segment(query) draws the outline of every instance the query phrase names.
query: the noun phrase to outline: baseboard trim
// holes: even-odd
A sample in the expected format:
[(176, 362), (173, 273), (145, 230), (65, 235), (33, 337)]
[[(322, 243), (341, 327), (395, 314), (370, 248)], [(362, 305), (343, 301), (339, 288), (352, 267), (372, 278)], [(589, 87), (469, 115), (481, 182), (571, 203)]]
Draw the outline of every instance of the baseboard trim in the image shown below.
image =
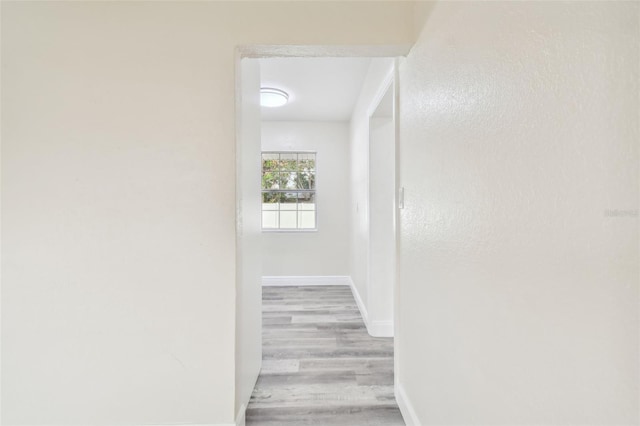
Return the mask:
[(422, 426), (416, 414), (412, 404), (407, 395), (404, 389), (401, 384), (397, 383), (394, 388), (394, 392), (397, 404), (398, 404), (400, 411), (407, 426)]
[(353, 281), (349, 276), (349, 284), (353, 295), (366, 327), (368, 334), (374, 337), (394, 337), (394, 328), (393, 321), (370, 320), (367, 309)]
[(358, 308), (360, 312), (368, 332), (370, 335), (370, 328), (368, 316), (368, 312), (364, 303), (352, 279), (348, 276), (349, 285), (350, 287)]
[(347, 276), (262, 276), (262, 286), (317, 286), (350, 285), (351, 279)]
[(370, 325), (369, 329), (372, 336), (377, 337), (394, 337), (394, 326), (393, 321), (390, 320), (386, 321), (382, 321), (374, 320), (370, 321)]
[(235, 426), (246, 426), (246, 418), (245, 416), (246, 412), (246, 408), (245, 404), (242, 404), (237, 414), (235, 422)]

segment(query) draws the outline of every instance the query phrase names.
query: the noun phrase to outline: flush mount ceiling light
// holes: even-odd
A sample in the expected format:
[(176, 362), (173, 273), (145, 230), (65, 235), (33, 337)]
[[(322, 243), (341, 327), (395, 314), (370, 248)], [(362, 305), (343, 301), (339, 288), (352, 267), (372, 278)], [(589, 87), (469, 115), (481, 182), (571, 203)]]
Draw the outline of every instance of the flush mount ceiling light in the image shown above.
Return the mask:
[(260, 102), (261, 106), (266, 107), (279, 107), (284, 105), (288, 102), (289, 96), (285, 91), (279, 89), (273, 88), (264, 87), (260, 89)]

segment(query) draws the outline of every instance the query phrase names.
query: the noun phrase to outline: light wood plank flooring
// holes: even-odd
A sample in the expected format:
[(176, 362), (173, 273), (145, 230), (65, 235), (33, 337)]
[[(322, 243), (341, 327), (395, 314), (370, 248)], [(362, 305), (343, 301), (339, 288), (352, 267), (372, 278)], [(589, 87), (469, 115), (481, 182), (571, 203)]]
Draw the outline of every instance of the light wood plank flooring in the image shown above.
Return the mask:
[(393, 394), (393, 338), (372, 338), (367, 332), (349, 286), (301, 286), (297, 287), (263, 287), (263, 367), (246, 412), (247, 426), (296, 425), (380, 425), (391, 426), (404, 424)]

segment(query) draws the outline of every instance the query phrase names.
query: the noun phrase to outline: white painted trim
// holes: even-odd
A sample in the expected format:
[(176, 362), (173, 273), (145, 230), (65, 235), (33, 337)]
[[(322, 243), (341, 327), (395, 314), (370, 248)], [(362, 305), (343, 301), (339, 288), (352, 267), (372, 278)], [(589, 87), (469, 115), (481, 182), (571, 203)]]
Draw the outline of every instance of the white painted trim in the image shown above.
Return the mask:
[(246, 418), (245, 416), (246, 412), (246, 408), (245, 404), (242, 404), (237, 414), (235, 422), (235, 426), (245, 426), (246, 424)]
[(383, 321), (377, 320), (370, 320), (367, 309), (353, 281), (349, 277), (349, 283), (353, 295), (366, 327), (368, 334), (374, 337), (394, 337), (394, 325), (392, 320)]
[(375, 111), (378, 107), (382, 99), (390, 87), (391, 88), (394, 81), (395, 75), (395, 61), (392, 61), (388, 70), (379, 86), (377, 91), (370, 103), (367, 109), (367, 114), (370, 121)]
[[(395, 127), (394, 136), (395, 153), (396, 157), (394, 167), (394, 179), (396, 179), (394, 186), (394, 190), (397, 195), (397, 176), (398, 170), (397, 157), (397, 144), (399, 139), (397, 134), (398, 122), (396, 115), (396, 99), (397, 95), (396, 86), (396, 61), (394, 60), (389, 63), (388, 68), (374, 96), (370, 102), (367, 109), (367, 116), (370, 124), (376, 110), (379, 106), (382, 100), (389, 90), (393, 90), (393, 109), (392, 118)], [(369, 138), (367, 152), (367, 209), (366, 213), (368, 226), (367, 239), (368, 239), (367, 256), (367, 291), (369, 295), (373, 294), (372, 285), (371, 237), (372, 233), (371, 226), (371, 188), (370, 184), (371, 172), (371, 138), (369, 133)], [(368, 333), (374, 337), (394, 337), (394, 323), (393, 318), (389, 320), (373, 320), (366, 322)], [(395, 205), (396, 201), (394, 199), (394, 239), (395, 243), (394, 248), (397, 258), (397, 235), (395, 227), (396, 217)], [(394, 288), (393, 295), (393, 300), (396, 300), (395, 283), (393, 283)], [(394, 258), (394, 269), (397, 269), (397, 259)], [(392, 307), (395, 316), (395, 305), (392, 300)]]
[(253, 58), (292, 57), (388, 57), (407, 56), (414, 44), (398, 44), (396, 45), (241, 45), (236, 48), (238, 55), (242, 58), (246, 57)]
[(422, 426), (417, 416), (412, 404), (407, 395), (404, 389), (400, 383), (397, 383), (394, 389), (395, 398), (400, 410), (404, 420), (407, 426)]
[(375, 337), (394, 337), (394, 325), (392, 320), (380, 321), (382, 320), (372, 320), (369, 329), (371, 335)]
[(262, 276), (262, 286), (325, 286), (342, 285), (346, 286), (350, 285), (351, 279), (347, 276)]
[(349, 285), (351, 289), (353, 295), (364, 322), (367, 327), (369, 327), (368, 312), (366, 307), (352, 279), (349, 276)]
[(369, 325), (368, 312), (366, 307), (352, 279), (349, 276), (349, 284), (353, 295), (355, 300), (364, 322), (368, 332), (371, 334), (369, 331)]

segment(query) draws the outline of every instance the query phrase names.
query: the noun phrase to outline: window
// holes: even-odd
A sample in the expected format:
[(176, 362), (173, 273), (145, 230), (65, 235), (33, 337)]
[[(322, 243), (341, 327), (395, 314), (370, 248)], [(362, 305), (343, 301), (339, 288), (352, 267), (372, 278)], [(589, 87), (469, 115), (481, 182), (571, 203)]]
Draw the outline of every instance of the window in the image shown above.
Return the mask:
[(315, 188), (316, 168), (316, 152), (262, 152), (262, 230), (309, 230), (316, 229), (316, 192)]

